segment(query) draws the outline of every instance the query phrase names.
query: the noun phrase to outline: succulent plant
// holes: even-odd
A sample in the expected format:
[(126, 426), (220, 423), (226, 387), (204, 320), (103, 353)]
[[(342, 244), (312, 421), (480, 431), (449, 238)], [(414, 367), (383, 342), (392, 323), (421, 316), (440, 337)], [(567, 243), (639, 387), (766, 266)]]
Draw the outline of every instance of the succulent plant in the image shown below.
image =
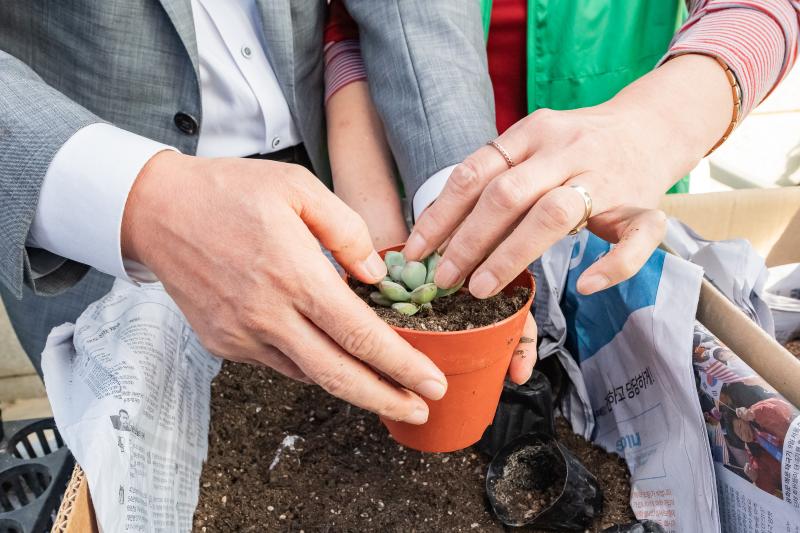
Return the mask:
[(454, 287), (447, 289), (438, 288), (433, 281), (436, 268), (441, 258), (439, 254), (435, 253), (420, 261), (406, 261), (402, 253), (394, 251), (385, 253), (384, 261), (387, 267), (388, 276), (377, 284), (378, 291), (372, 292), (369, 298), (376, 304), (391, 308), (399, 313), (410, 316), (415, 314), (422, 308), (430, 309), (432, 301), (438, 298), (448, 296), (458, 291), (463, 286), (463, 281)]

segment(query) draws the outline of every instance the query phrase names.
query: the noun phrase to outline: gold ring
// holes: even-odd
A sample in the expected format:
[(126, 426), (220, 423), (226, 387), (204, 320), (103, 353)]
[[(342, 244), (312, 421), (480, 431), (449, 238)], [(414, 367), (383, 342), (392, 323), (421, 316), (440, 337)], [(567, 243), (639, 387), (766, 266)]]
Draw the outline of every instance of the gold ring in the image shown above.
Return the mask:
[(587, 190), (582, 185), (571, 185), (569, 186), (581, 194), (584, 204), (584, 213), (582, 219), (569, 233), (569, 235), (574, 235), (584, 228), (588, 225), (588, 220), (591, 216), (592, 212), (592, 199)]
[(487, 145), (493, 146), (502, 156), (505, 160), (509, 168), (516, 166), (514, 162), (506, 150), (498, 143), (494, 140), (487, 141)]

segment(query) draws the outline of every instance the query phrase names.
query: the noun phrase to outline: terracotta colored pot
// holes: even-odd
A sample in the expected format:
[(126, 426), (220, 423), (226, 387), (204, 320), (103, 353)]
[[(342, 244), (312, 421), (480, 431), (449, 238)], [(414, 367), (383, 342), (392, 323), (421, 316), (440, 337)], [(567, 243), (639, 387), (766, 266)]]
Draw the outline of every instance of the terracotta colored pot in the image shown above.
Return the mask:
[[(509, 317), (492, 325), (469, 330), (449, 332), (434, 332), (393, 327), (396, 332), (413, 346), (428, 356), (447, 377), (448, 389), (444, 397), (437, 401), (425, 400), (429, 408), (429, 419), (424, 425), (414, 425), (383, 418), (381, 420), (396, 441), (410, 448), (431, 452), (448, 452), (462, 449), (477, 442), (493, 419), (513, 352), (521, 336), (527, 313), (531, 305), (536, 285), (531, 274), (525, 270), (503, 290), (509, 292), (516, 287), (528, 287), (531, 291), (530, 297), (523, 307)], [(402, 250), (402, 245), (382, 250), (381, 255), (390, 250)]]

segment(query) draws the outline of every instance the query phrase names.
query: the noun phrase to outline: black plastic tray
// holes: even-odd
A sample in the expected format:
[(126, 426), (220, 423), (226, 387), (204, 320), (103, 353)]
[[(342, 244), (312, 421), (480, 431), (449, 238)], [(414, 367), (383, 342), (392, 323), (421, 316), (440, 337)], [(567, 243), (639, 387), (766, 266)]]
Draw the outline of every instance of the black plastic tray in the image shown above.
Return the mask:
[(38, 533), (50, 531), (57, 513), (74, 465), (74, 459), (64, 443), (52, 418), (2, 422), (0, 433), (0, 533)]

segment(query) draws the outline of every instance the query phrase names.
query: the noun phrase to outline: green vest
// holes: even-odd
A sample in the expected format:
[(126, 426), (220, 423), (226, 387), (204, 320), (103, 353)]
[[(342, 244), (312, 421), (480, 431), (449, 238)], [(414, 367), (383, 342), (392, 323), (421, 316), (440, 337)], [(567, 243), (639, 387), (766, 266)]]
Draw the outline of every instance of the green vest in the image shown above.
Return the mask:
[[(527, 100), (529, 113), (541, 108), (562, 110), (593, 106), (608, 100), (623, 88), (653, 69), (660, 58), (665, 54), (676, 31), (686, 16), (684, 0), (528, 0), (527, 23)], [(489, 32), (492, 0), (480, 0), (485, 34)], [(670, 192), (688, 192), (688, 176), (671, 187)]]

